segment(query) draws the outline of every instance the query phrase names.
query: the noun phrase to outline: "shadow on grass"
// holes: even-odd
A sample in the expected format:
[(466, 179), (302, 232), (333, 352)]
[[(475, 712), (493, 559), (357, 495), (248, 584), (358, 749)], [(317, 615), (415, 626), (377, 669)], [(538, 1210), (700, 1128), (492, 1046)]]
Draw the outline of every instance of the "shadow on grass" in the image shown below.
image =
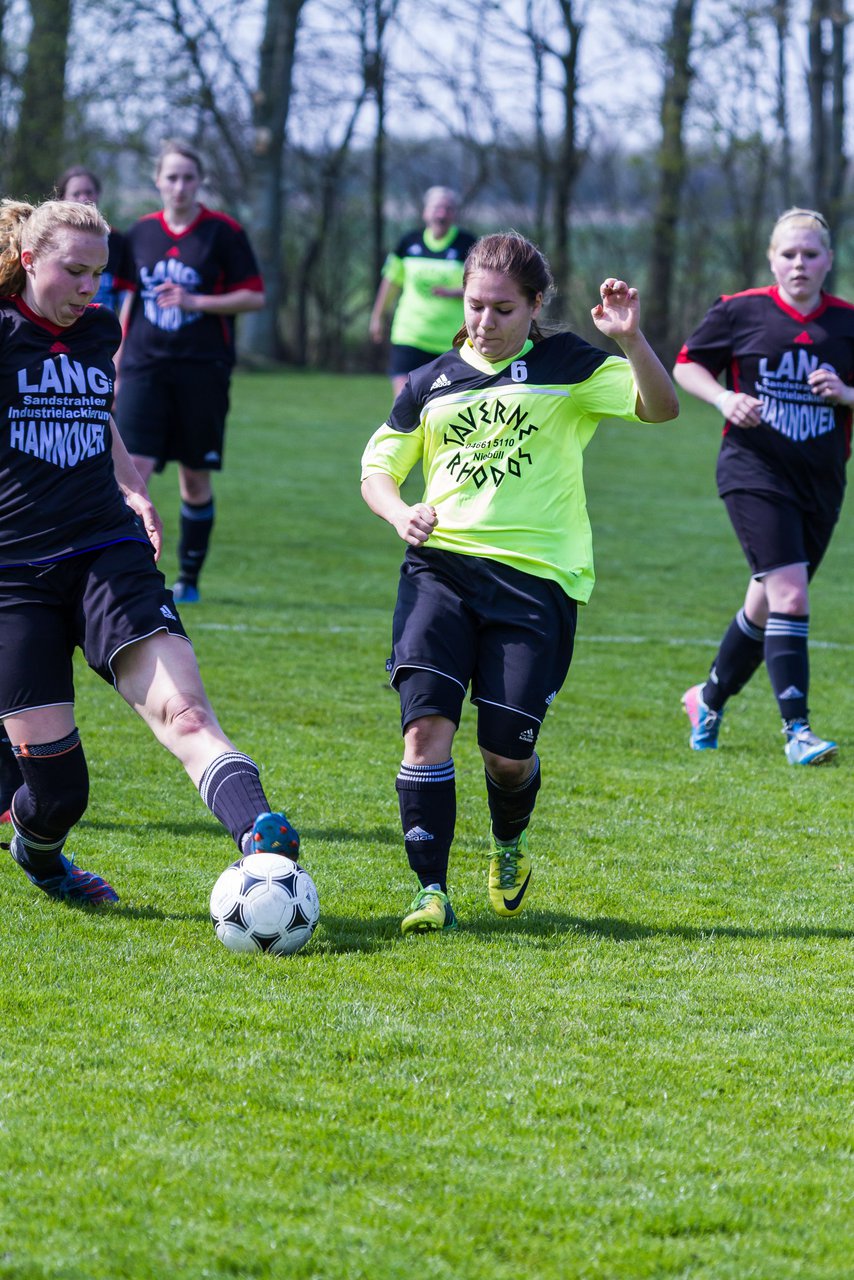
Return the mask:
[(206, 910), (181, 912), (149, 906), (128, 906), (119, 904), (109, 904), (109, 917), (119, 916), (130, 921), (149, 921), (203, 923), (210, 924), (210, 913)]
[[(806, 925), (797, 925), (763, 929), (724, 925), (694, 926), (657, 926), (611, 917), (584, 918), (555, 912), (530, 912), (516, 920), (484, 917), (460, 921), (458, 933), (449, 936), (472, 936), (486, 939), (511, 937), (515, 945), (528, 944), (536, 946), (570, 933), (611, 939), (620, 942), (631, 942), (651, 938), (679, 938), (689, 941), (712, 941), (716, 939), (806, 939), (851, 940), (854, 931)], [(321, 914), (322, 930), (316, 935), (325, 953), (371, 952), (386, 949), (391, 943), (401, 942), (400, 916), (381, 916), (366, 920)]]
[(84, 818), (74, 830), (91, 830), (121, 832), (127, 829), (131, 829), (141, 834), (147, 831), (165, 832), (178, 836), (203, 836), (207, 838), (221, 836), (227, 838), (226, 834), (213, 819), (203, 817), (192, 821), (141, 821), (137, 818), (122, 820), (105, 820)]
[(477, 919), (465, 925), (466, 931), (485, 935), (506, 934), (509, 927), (516, 933), (537, 937), (551, 937), (556, 934), (570, 931), (587, 935), (628, 942), (657, 937), (675, 937), (691, 941), (712, 940), (716, 938), (739, 939), (804, 939), (817, 938), (850, 940), (854, 935), (851, 929), (802, 925), (756, 928), (722, 924), (696, 925), (651, 925), (641, 922), (609, 917), (584, 918), (561, 913), (532, 911), (517, 920)]

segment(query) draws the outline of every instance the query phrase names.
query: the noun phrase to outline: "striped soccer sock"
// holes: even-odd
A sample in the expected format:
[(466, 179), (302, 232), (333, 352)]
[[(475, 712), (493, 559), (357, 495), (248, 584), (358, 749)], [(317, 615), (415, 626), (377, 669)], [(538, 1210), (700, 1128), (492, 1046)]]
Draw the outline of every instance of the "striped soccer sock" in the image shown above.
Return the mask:
[(215, 508), (213, 498), (209, 502), (197, 505), (182, 501), (180, 509), (180, 527), (178, 552), (180, 581), (195, 586), (207, 555), (214, 522)]
[(449, 857), (456, 821), (456, 790), (453, 758), (439, 764), (419, 765), (401, 763), (396, 782), (405, 847), (410, 866), (423, 887), (436, 884), (446, 893)]
[(199, 783), (199, 792), (203, 802), (231, 835), (242, 854), (244, 838), (252, 831), (256, 817), (261, 813), (269, 812), (270, 807), (261, 784), (258, 766), (249, 756), (236, 751), (222, 753), (208, 765)]
[(789, 615), (770, 612), (767, 622), (765, 640), (765, 660), (771, 683), (783, 721), (807, 719), (809, 675), (808, 646), (809, 615)]
[(703, 702), (713, 711), (720, 711), (729, 698), (741, 691), (762, 663), (765, 650), (765, 632), (748, 618), (742, 607), (731, 622), (724, 636), (702, 693)]

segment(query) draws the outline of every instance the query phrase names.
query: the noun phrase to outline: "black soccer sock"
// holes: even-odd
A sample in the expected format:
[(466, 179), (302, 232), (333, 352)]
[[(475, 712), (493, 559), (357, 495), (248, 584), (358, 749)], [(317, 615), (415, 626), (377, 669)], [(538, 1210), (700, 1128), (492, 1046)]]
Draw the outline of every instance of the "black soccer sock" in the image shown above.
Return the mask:
[(531, 775), (517, 788), (504, 788), (485, 770), (487, 795), (492, 824), (492, 831), (496, 839), (504, 843), (512, 842), (529, 824), (541, 784), (541, 773), (539, 757), (535, 757), (535, 767)]
[(728, 699), (741, 691), (762, 663), (765, 649), (765, 631), (751, 622), (742, 607), (732, 621), (724, 636), (702, 692), (703, 701), (710, 710), (720, 711)]
[(396, 782), (405, 847), (410, 866), (423, 887), (437, 883), (443, 892), (447, 892), (447, 875), (450, 849), (454, 833), (456, 816), (456, 793), (454, 763), (452, 758), (440, 764), (420, 765), (401, 764)]
[(22, 775), (10, 741), (4, 731), (0, 727), (0, 814), (5, 813), (9, 807), (13, 796), (22, 783)]
[(765, 660), (771, 683), (783, 720), (807, 719), (808, 713), (807, 703), (809, 680), (808, 641), (809, 615), (790, 615), (770, 612), (766, 628), (765, 649)]
[(63, 872), (61, 853), (69, 832), (86, 810), (89, 790), (88, 769), (76, 727), (69, 736), (51, 743), (12, 747), (23, 779), (12, 800), (12, 819), (19, 845), (23, 850), (26, 867), (40, 880)]
[(241, 853), (249, 852), (243, 846), (246, 837), (251, 832), (258, 814), (271, 811), (260, 780), (258, 766), (250, 757), (237, 751), (223, 753), (208, 765), (200, 781), (198, 789), (203, 802), (231, 835)]
[(178, 553), (179, 559), (179, 581), (191, 585), (196, 585), (207, 554), (214, 523), (215, 508), (213, 499), (206, 503), (194, 505), (182, 500), (180, 511), (180, 532)]

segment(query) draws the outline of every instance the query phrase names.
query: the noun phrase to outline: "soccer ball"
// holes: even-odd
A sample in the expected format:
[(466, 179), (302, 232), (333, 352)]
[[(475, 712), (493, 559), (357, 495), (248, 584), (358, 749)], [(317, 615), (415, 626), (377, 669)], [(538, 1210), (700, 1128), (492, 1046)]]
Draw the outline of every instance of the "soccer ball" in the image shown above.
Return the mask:
[(315, 885), (309, 873), (289, 858), (268, 852), (246, 854), (224, 870), (213, 887), (210, 902), (210, 915), (218, 938), (230, 950), (238, 952), (267, 951), (277, 954), (289, 954), (298, 951), (311, 937), (319, 919), (319, 901)]

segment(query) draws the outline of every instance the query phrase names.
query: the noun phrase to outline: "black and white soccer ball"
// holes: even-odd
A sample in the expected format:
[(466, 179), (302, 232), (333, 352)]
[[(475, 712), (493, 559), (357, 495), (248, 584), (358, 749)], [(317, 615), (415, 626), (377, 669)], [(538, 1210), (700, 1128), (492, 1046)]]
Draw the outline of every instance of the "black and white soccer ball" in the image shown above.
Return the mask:
[(277, 954), (290, 954), (299, 950), (311, 937), (319, 918), (319, 901), (316, 888), (309, 873), (289, 858), (275, 853), (260, 852), (245, 855), (224, 870), (213, 887), (210, 902), (210, 915), (218, 938), (230, 950), (237, 952), (267, 951)]

